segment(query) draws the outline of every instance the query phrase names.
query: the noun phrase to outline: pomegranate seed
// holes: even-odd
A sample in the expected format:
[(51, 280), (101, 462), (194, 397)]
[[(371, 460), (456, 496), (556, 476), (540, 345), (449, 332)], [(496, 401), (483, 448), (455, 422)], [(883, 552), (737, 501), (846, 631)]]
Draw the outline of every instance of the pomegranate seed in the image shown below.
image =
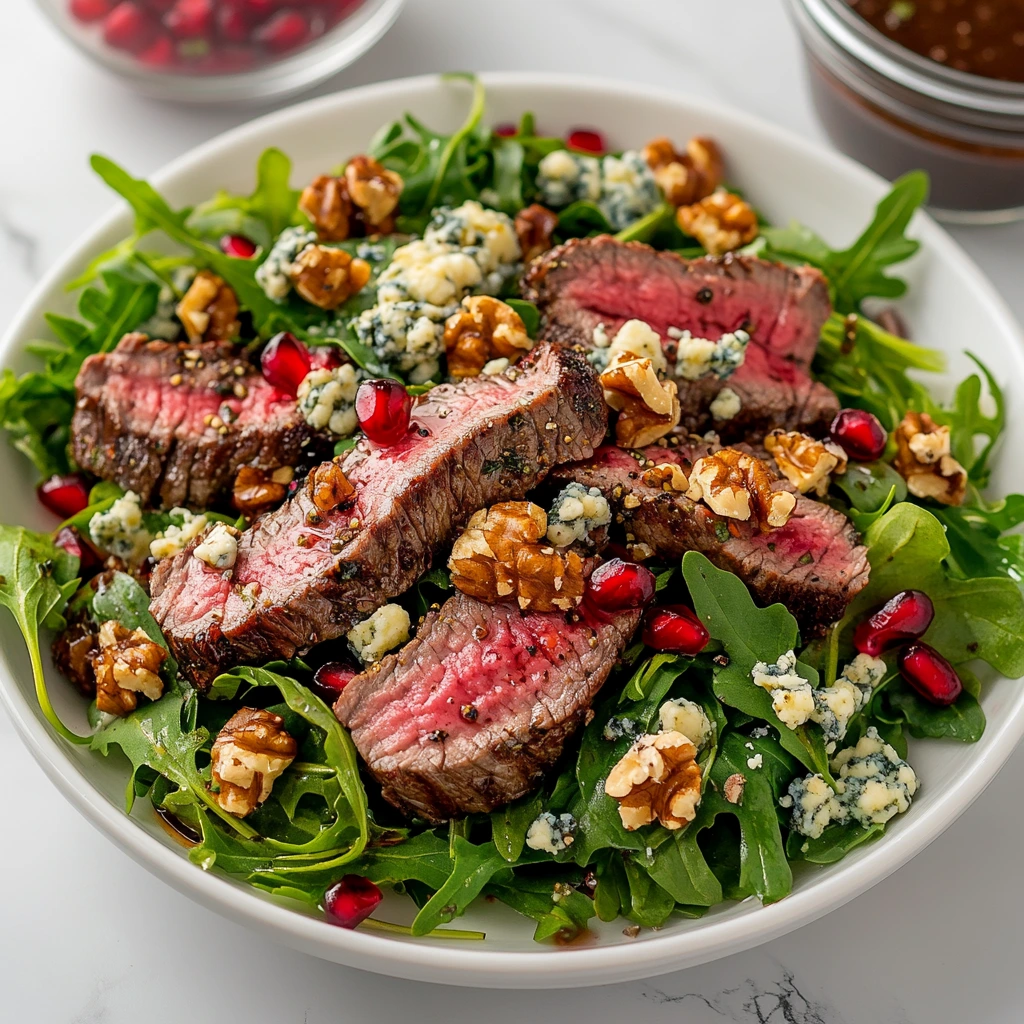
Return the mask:
[(859, 624), (854, 633), (854, 645), (859, 652), (876, 657), (902, 641), (919, 638), (926, 632), (934, 616), (934, 609), (931, 599), (921, 591), (907, 590), (897, 594), (865, 620)]
[(153, 36), (153, 24), (147, 15), (131, 0), (124, 0), (110, 11), (103, 23), (103, 35), (107, 45), (132, 52), (138, 52), (146, 48)]
[(309, 349), (309, 354), (312, 369), (332, 369), (342, 365), (342, 360), (338, 347), (331, 345), (316, 345)]
[(412, 400), (404, 386), (398, 381), (390, 379), (377, 379), (362, 382), (359, 386), (355, 401), (355, 410), (361, 428), (371, 442), (384, 446), (390, 446), (402, 440), (408, 432), (412, 407)]
[(85, 509), (89, 503), (88, 489), (83, 479), (76, 474), (62, 475), (54, 475), (39, 485), (37, 492), (40, 501), (46, 508), (63, 519), (70, 518)]
[(878, 418), (869, 412), (850, 408), (840, 410), (830, 426), (830, 437), (842, 447), (849, 457), (858, 461), (874, 461), (881, 457), (886, 447), (888, 435)]
[(355, 669), (341, 662), (330, 662), (322, 665), (316, 670), (310, 688), (329, 705), (333, 705), (349, 682), (358, 674)]
[(166, 13), (176, 2), (176, 0), (141, 0), (142, 6), (151, 11), (161, 14)]
[(175, 59), (175, 49), (173, 41), (167, 36), (161, 36), (137, 55), (137, 59), (142, 63), (154, 67), (166, 67), (172, 65)]
[(952, 665), (932, 647), (920, 641), (914, 641), (901, 649), (898, 658), (898, 665), (902, 676), (921, 696), (931, 703), (941, 706), (948, 706), (956, 701), (963, 689), (961, 681)]
[(226, 234), (219, 239), (219, 246), (222, 252), (229, 256), (242, 259), (250, 259), (255, 256), (258, 250), (257, 244), (245, 236), (239, 235)]
[(601, 611), (614, 612), (641, 607), (651, 601), (655, 595), (656, 583), (654, 574), (643, 565), (627, 562), (614, 558), (596, 568), (587, 583), (586, 595), (589, 601)]
[(220, 35), (225, 39), (232, 42), (243, 42), (248, 38), (249, 30), (249, 22), (246, 16), (240, 8), (233, 6), (223, 6), (218, 9), (216, 17), (217, 27)]
[(83, 576), (90, 575), (99, 569), (102, 563), (101, 557), (91, 544), (85, 541), (79, 531), (74, 526), (65, 526), (60, 529), (55, 538), (54, 543), (71, 555), (79, 559), (79, 575)]
[(663, 608), (653, 609), (647, 613), (642, 638), (644, 643), (657, 651), (678, 653), (693, 656), (698, 654), (708, 645), (709, 633), (694, 612), (688, 607), (681, 605), (674, 605)]
[(309, 351), (305, 345), (289, 332), (281, 332), (270, 340), (261, 355), (261, 367), (264, 378), (273, 386), (291, 397), (296, 397), (299, 386), (312, 367)]
[(207, 37), (210, 32), (213, 16), (213, 0), (176, 0), (174, 5), (163, 18), (164, 25), (179, 38), (190, 39)]
[(309, 24), (303, 15), (293, 10), (281, 10), (255, 31), (252, 38), (274, 52), (283, 52), (294, 48), (305, 42), (309, 34)]
[(570, 132), (566, 140), (568, 147), (572, 149), (594, 155), (602, 155), (606, 150), (606, 143), (603, 134), (593, 129), (583, 128), (577, 128)]
[(101, 19), (109, 13), (113, 6), (113, 0), (70, 0), (69, 9), (72, 15), (78, 20), (84, 22), (93, 22)]
[(348, 874), (325, 891), (323, 906), (326, 916), (333, 923), (345, 928), (353, 929), (372, 914), (384, 897), (381, 891), (370, 879), (354, 874)]
[(516, 124), (510, 123), (503, 123), (494, 127), (493, 134), (499, 137), (512, 137), (518, 134), (518, 128)]
[(240, 5), (251, 18), (258, 19), (262, 19), (267, 17), (281, 6), (281, 0), (239, 0)]

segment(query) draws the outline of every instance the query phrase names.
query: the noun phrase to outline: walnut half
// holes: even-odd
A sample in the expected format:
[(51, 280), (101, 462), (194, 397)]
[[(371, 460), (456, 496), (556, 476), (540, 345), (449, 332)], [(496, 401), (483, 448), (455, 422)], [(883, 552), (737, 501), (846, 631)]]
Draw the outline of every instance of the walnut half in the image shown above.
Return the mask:
[(344, 172), (349, 194), (354, 204), (361, 209), (367, 233), (389, 233), (393, 228), (391, 217), (397, 206), (404, 186), (403, 178), (397, 173), (389, 170), (376, 160), (368, 156), (360, 155), (352, 158), (347, 165)]
[(697, 239), (710, 255), (722, 255), (754, 241), (760, 232), (757, 217), (753, 209), (737, 195), (724, 191), (718, 191), (694, 204), (680, 207), (676, 213), (677, 224), (684, 233)]
[(674, 731), (642, 735), (612, 769), (605, 782), (604, 792), (618, 801), (620, 817), (625, 828), (631, 831), (657, 821), (670, 830), (682, 829), (694, 819), (701, 797), (701, 770), (696, 762), (697, 748), (684, 734)]
[(522, 253), (523, 262), (527, 263), (552, 247), (552, 236), (558, 224), (558, 215), (544, 206), (534, 203), (518, 212), (515, 217), (514, 226)]
[(675, 381), (662, 381), (651, 358), (638, 356), (632, 351), (614, 355), (600, 377), (606, 403), (619, 413), (615, 426), (616, 440), (620, 447), (639, 448), (652, 444), (672, 431), (679, 422), (681, 410)]
[(965, 497), (967, 476), (963, 467), (951, 454), (950, 430), (948, 426), (939, 426), (928, 414), (909, 411), (896, 429), (897, 454), (892, 464), (906, 481), (908, 490), (917, 497), (929, 498), (948, 505), (961, 505)]
[(519, 314), (508, 304), (490, 296), (469, 296), (462, 300), (462, 308), (448, 318), (445, 324), (444, 338), (449, 376), (457, 378), (478, 376), (493, 359), (508, 359), (511, 364), (531, 349), (533, 344)]
[(515, 600), (521, 609), (532, 611), (569, 611), (581, 602), (584, 590), (583, 566), (579, 555), (572, 551), (560, 553), (547, 543), (545, 536), (548, 528), (547, 514), (541, 507), (531, 502), (520, 501), (499, 503), (475, 513), (453, 547), (449, 561), (453, 584), (464, 593), (489, 603)]
[(774, 459), (779, 469), (800, 493), (812, 492), (821, 497), (827, 492), (833, 474), (839, 475), (845, 472), (848, 460), (845, 451), (835, 443), (827, 441), (819, 441), (801, 432), (774, 430), (764, 437), (765, 448)]
[(114, 619), (101, 624), (98, 634), (98, 650), (92, 654), (92, 666), (95, 677), (97, 710), (122, 717), (137, 708), (139, 692), (152, 700), (158, 700), (163, 692), (163, 681), (159, 674), (160, 667), (168, 656), (167, 650), (153, 640), (141, 629), (129, 630)]
[(211, 776), (218, 789), (216, 800), (223, 810), (238, 817), (244, 817), (267, 799), (271, 792), (274, 782), (293, 761), (298, 749), (295, 739), (283, 728), (284, 720), (278, 715), (263, 709), (242, 708), (230, 718), (218, 734), (211, 751)]
[(770, 528), (784, 526), (796, 504), (796, 498), (788, 491), (773, 490), (775, 479), (770, 469), (762, 460), (733, 448), (724, 448), (713, 454), (697, 460), (692, 468), (687, 496), (694, 500), (702, 500), (716, 513), (722, 516), (743, 521), (753, 520), (764, 533)]
[(346, 179), (327, 175), (319, 175), (303, 190), (298, 203), (299, 208), (309, 219), (316, 230), (319, 238), (325, 241), (344, 241), (349, 237), (352, 212), (352, 203)]
[(705, 137), (691, 137), (684, 154), (677, 152), (672, 141), (665, 137), (659, 137), (648, 143), (643, 150), (644, 159), (653, 172), (656, 182), (670, 204), (677, 207), (693, 204), (707, 197), (719, 187), (724, 171), (722, 153), (715, 141)]
[(292, 267), (291, 276), (295, 289), (304, 300), (322, 309), (333, 310), (357, 293), (367, 284), (371, 275), (370, 264), (359, 258), (354, 258), (344, 250), (317, 244), (313, 244), (306, 247), (296, 258)]
[(195, 343), (205, 340), (230, 340), (236, 337), (240, 331), (239, 304), (235, 291), (220, 277), (205, 269), (197, 274), (176, 308), (176, 314), (184, 327), (190, 342)]

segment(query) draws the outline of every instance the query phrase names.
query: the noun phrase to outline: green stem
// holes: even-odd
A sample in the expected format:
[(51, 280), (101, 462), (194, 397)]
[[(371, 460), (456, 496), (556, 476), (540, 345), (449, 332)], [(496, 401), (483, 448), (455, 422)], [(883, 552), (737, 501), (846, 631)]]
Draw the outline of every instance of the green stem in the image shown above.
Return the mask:
[(78, 735), (66, 727), (56, 713), (50, 701), (45, 681), (44, 670), (37, 636), (32, 638), (26, 633), (26, 644), (28, 648), (34, 680), (35, 691), (37, 699), (44, 716), (58, 734), (68, 741), (77, 745), (82, 745), (90, 743), (91, 737)]
[(615, 235), (616, 240), (623, 242), (630, 241), (648, 241), (654, 234), (666, 221), (670, 220), (674, 210), (670, 204), (663, 204), (651, 213), (639, 219)]
[(830, 633), (827, 651), (827, 658), (825, 668), (825, 680), (824, 685), (828, 687), (833, 685), (837, 676), (838, 660), (839, 639), (841, 628), (841, 623), (833, 627)]
[[(485, 932), (466, 930), (437, 928), (420, 937), (463, 940), (483, 940), (487, 937)], [(361, 923), (360, 927), (371, 930), (394, 934), (413, 936), (413, 931), (409, 926), (401, 925), (372, 918), (368, 918)]]
[(425, 203), (425, 207), (428, 213), (435, 205), (447, 174), (448, 168), (458, 148), (479, 123), (483, 114), (485, 102), (485, 91), (481, 82), (473, 76), (463, 72), (442, 75), (442, 80), (467, 80), (473, 82), (474, 94), (469, 114), (463, 125), (450, 137), (442, 153), (437, 170)]

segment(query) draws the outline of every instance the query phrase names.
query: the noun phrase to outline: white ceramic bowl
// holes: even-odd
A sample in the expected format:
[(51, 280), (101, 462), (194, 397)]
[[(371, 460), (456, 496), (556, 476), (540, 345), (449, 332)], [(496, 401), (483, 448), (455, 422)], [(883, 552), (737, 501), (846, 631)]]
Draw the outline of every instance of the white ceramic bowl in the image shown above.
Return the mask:
[[(394, 976), (479, 987), (559, 987), (599, 984), (650, 976), (712, 960), (771, 939), (835, 909), (906, 863), (953, 822), (994, 777), (1024, 731), (1024, 686), (1005, 680), (991, 681), (982, 700), (989, 725), (980, 743), (913, 742), (910, 757), (924, 783), (911, 811), (894, 822), (884, 837), (826, 868), (798, 870), (793, 895), (765, 909), (754, 900), (714, 908), (702, 920), (674, 920), (659, 932), (645, 931), (637, 940), (623, 937), (620, 924), (601, 927), (590, 945), (562, 948), (532, 943), (532, 925), (500, 906), (483, 905), (465, 917), (466, 926), (488, 932), (480, 944), (394, 938), (362, 930), (346, 931), (268, 899), (255, 890), (197, 869), (162, 829), (144, 800), (130, 819), (123, 812), (125, 765), (62, 744), (44, 723), (33, 697), (27, 657), (11, 617), (0, 612), (0, 692), (20, 734), (53, 782), (84, 815), (126, 852), (181, 892), (222, 914), (322, 958)], [(489, 116), (495, 122), (514, 120), (525, 109), (536, 111), (542, 129), (559, 133), (578, 123), (601, 126), (615, 146), (637, 145), (664, 133), (681, 141), (698, 132), (717, 136), (728, 155), (732, 179), (777, 223), (798, 217), (838, 244), (855, 237), (886, 187), (880, 179), (847, 160), (743, 114), (646, 87), (547, 74), (488, 74)], [(451, 130), (465, 114), (468, 89), (430, 77), (382, 84), (305, 103), (237, 129), (191, 152), (155, 177), (175, 205), (194, 203), (221, 188), (249, 192), (257, 155), (267, 145), (279, 146), (295, 158), (295, 182), (302, 182), (362, 148), (378, 126), (409, 108), (429, 124)], [(913, 225), (924, 249), (907, 270), (913, 286), (903, 309), (919, 340), (950, 352), (953, 379), (969, 370), (960, 348), (968, 346), (986, 360), (1009, 391), (1009, 420), (1004, 451), (1023, 448), (1024, 356), (1020, 331), (994, 290), (956, 244), (933, 221), (922, 215)], [(88, 259), (130, 231), (130, 217), (120, 206), (80, 242), (38, 287), (0, 345), (0, 361), (16, 368), (29, 365), (21, 350), (28, 339), (46, 334), (42, 312), (71, 306), (61, 284), (78, 274)], [(3, 520), (50, 528), (33, 496), (28, 466), (4, 443), (0, 448)], [(81, 702), (53, 672), (51, 689), (60, 714), (81, 732), (86, 726)], [(992, 481), (994, 492), (1024, 489), (1024, 469), (1018, 460), (1002, 458)], [(385, 918), (409, 921), (411, 906), (396, 898), (385, 903)]]

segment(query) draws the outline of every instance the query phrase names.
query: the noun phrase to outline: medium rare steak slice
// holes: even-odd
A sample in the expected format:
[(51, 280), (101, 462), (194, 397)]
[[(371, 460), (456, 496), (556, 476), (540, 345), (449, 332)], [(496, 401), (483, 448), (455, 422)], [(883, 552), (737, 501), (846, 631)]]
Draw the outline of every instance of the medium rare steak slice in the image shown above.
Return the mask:
[(414, 408), (408, 438), (390, 447), (380, 448), (364, 438), (339, 461), (356, 494), (352, 502), (325, 515), (317, 510), (304, 486), (280, 508), (261, 518), (239, 538), (237, 559), (231, 572), (218, 572), (192, 556), (191, 547), (157, 567), (152, 580), (153, 610), (186, 674), (201, 687), (227, 666), (290, 656), (318, 642), (345, 634), (354, 624), (410, 586), (476, 510), (499, 501), (519, 500), (557, 464), (589, 458), (606, 433), (606, 411), (596, 374), (581, 354), (562, 347), (544, 345), (503, 375), (478, 377), (432, 389)]
[(675, 562), (688, 550), (702, 551), (716, 566), (733, 572), (747, 584), (759, 604), (783, 603), (808, 634), (814, 633), (841, 618), (849, 602), (868, 583), (869, 569), (867, 554), (852, 523), (840, 511), (800, 495), (787, 524), (763, 534), (750, 523), (719, 517), (704, 504), (644, 482), (645, 468), (664, 463), (679, 463), (688, 473), (692, 461), (708, 453), (708, 445), (671, 447), (653, 446), (639, 453), (603, 445), (591, 460), (558, 469), (552, 478), (562, 483), (574, 480), (584, 485), (599, 487), (609, 499), (615, 518), (640, 543), (648, 544), (659, 558)]
[[(671, 363), (677, 342), (668, 334), (670, 327), (715, 340), (742, 327), (752, 335), (743, 364), (725, 382), (714, 377), (694, 381), (678, 380), (683, 429), (699, 433), (713, 425), (725, 440), (760, 440), (770, 428), (797, 429), (822, 435), (840, 407), (831, 390), (811, 379), (808, 372), (830, 305), (826, 285), (819, 271), (806, 267), (795, 269), (753, 258), (733, 255), (688, 261), (639, 243), (623, 243), (604, 236), (570, 241), (533, 262), (524, 280), (523, 295), (538, 305), (543, 317), (542, 336), (548, 340), (578, 343), (592, 349), (594, 329), (601, 323), (611, 337), (627, 319), (642, 319), (660, 334)], [(740, 397), (741, 410), (729, 420), (712, 420), (708, 406), (725, 385)]]
[(351, 731), (354, 742), (374, 776), (382, 783), (384, 797), (408, 814), (435, 822), (471, 812), (487, 812), (531, 792), (560, 755), (566, 740), (586, 718), (588, 708), (638, 625), (640, 611), (623, 612), (605, 621), (572, 621), (561, 613), (522, 613), (512, 604), (491, 605), (459, 593), (427, 615), (412, 642), (348, 684), (335, 706), (336, 715)]
[(206, 342), (195, 345), (148, 340), (145, 335), (129, 334), (109, 353), (90, 356), (84, 362), (76, 380), (77, 402), (71, 429), (73, 458), (85, 469), (138, 494), (145, 505), (208, 507), (227, 491), (243, 465), (268, 470), (314, 461), (329, 451), (299, 415), (294, 399), (276, 390), (248, 360), (240, 348), (228, 342)]

